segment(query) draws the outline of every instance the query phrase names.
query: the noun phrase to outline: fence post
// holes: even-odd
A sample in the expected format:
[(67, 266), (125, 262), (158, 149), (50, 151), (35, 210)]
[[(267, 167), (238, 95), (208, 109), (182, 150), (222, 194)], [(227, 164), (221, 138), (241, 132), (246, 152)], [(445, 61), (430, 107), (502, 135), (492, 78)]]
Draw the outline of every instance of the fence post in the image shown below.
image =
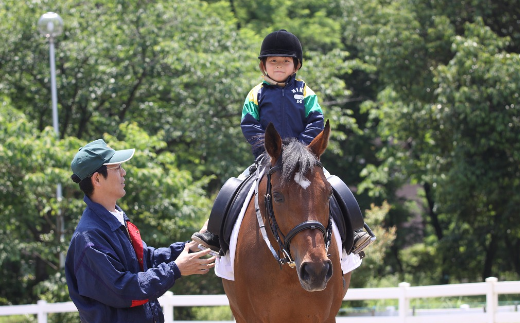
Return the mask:
[(407, 296), (407, 290), (410, 286), (410, 284), (406, 282), (402, 282), (398, 285), (400, 288), (401, 292), (399, 298), (399, 309), (398, 307), (400, 322), (404, 323), (409, 309), (409, 300)]
[(162, 297), (161, 295), (161, 300), (163, 304), (163, 309), (164, 319), (165, 323), (173, 323), (174, 321), (173, 300), (173, 294), (171, 291), (167, 291)]
[(47, 323), (47, 313), (45, 309), (46, 305), (47, 305), (47, 301), (43, 300), (38, 300), (37, 302), (38, 308), (37, 319), (38, 323)]
[(488, 323), (494, 323), (495, 314), (498, 308), (498, 295), (495, 291), (495, 285), (498, 280), (496, 277), (489, 277), (484, 280), (488, 283), (488, 290), (486, 294), (486, 310), (488, 317)]

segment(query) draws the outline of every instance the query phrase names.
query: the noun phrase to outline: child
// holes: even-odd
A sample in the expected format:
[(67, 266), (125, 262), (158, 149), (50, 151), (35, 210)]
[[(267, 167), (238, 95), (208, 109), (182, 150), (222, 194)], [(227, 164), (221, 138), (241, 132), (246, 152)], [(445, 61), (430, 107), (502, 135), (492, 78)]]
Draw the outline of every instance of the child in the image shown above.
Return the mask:
[(296, 72), (302, 67), (302, 47), (297, 37), (286, 30), (280, 30), (267, 35), (263, 41), (259, 57), (259, 65), (264, 81), (253, 88), (246, 97), (242, 112), (241, 128), (246, 139), (251, 145), (255, 159), (263, 152), (264, 147), (260, 143), (268, 124), (272, 123), (283, 139), (293, 137), (306, 144), (310, 143), (324, 128), (324, 121), (323, 114), (316, 95), (302, 80), (296, 79)]
[[(262, 73), (264, 81), (257, 85), (250, 91), (245, 100), (242, 112), (241, 128), (246, 139), (251, 145), (255, 159), (264, 152), (263, 136), (269, 123), (273, 123), (275, 128), (283, 139), (290, 138), (296, 138), (307, 145), (324, 129), (324, 121), (323, 114), (316, 95), (306, 84), (303, 80), (296, 79), (296, 72), (302, 67), (303, 57), (301, 43), (295, 35), (283, 29), (271, 33), (264, 38), (261, 46), (259, 67)], [(198, 232), (193, 235), (192, 239), (205, 247), (218, 252), (220, 248), (218, 237), (209, 231), (202, 233)], [(248, 175), (249, 168), (239, 177), (243, 178)]]

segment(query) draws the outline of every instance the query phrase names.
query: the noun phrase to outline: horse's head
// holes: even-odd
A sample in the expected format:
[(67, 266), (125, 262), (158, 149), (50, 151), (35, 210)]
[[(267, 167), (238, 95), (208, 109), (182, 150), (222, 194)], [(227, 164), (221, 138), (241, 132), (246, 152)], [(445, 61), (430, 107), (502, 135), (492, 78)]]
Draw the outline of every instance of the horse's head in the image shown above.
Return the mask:
[[(266, 194), (267, 213), (274, 215), (274, 227), (272, 218), (270, 222), (275, 236), (279, 235), (281, 244), (294, 261), (300, 283), (303, 288), (308, 291), (319, 291), (325, 289), (328, 281), (332, 275), (332, 264), (327, 254), (327, 250), (331, 237), (329, 218), (329, 199), (332, 193), (332, 188), (326, 179), (319, 159), (327, 147), (330, 130), (328, 120), (324, 130), (307, 146), (294, 139), (283, 143), (280, 136), (272, 124), (267, 127), (265, 135), (265, 144), (266, 152), (270, 157), (270, 178), (265, 186)], [(268, 210), (272, 203), (272, 211)]]

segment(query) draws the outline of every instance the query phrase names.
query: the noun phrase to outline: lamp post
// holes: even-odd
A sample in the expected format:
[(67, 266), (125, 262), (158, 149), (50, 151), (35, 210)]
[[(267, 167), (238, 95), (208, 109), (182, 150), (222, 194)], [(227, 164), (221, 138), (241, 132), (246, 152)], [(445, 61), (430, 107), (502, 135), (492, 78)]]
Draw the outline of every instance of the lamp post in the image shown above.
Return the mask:
[[(55, 37), (59, 36), (63, 31), (63, 20), (59, 15), (53, 12), (47, 12), (40, 17), (38, 21), (38, 29), (40, 33), (49, 39), (50, 49), (50, 61), (51, 83), (52, 109), (53, 125), (57, 138), (59, 138), (58, 113), (57, 106), (57, 92), (55, 66), (55, 60), (54, 43)], [(64, 242), (64, 222), (61, 214), (61, 210), (58, 210), (57, 225), (57, 229), (60, 241), (60, 242)], [(56, 193), (58, 202), (62, 201), (62, 190), (61, 183), (58, 183)], [(63, 268), (65, 257), (62, 251), (60, 254), (60, 267)]]

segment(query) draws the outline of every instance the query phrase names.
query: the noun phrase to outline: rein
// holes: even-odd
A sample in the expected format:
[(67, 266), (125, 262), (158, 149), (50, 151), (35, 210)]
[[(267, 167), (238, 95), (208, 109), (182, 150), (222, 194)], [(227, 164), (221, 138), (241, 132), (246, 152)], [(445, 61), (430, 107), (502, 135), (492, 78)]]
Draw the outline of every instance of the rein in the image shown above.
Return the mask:
[[(255, 204), (255, 208), (257, 219), (263, 238), (280, 267), (285, 264), (288, 264), (291, 268), (295, 268), (295, 264), (290, 252), (290, 242), (299, 232), (306, 230), (312, 230), (316, 229), (322, 232), (325, 240), (325, 246), (327, 253), (331, 242), (332, 230), (331, 218), (329, 214), (328, 224), (326, 228), (319, 221), (307, 221), (299, 224), (289, 231), (288, 235), (284, 235), (281, 231), (278, 225), (274, 214), (271, 190), (272, 192), (271, 175), (280, 169), (280, 166), (273, 166), (275, 167), (270, 167), (267, 173), (267, 188), (265, 197), (266, 213), (270, 226), (272, 232), (279, 246), (279, 254), (275, 251), (268, 238), (264, 223), (261, 214), (258, 201), (258, 188), (266, 168), (262, 168), (261, 172), (259, 166), (256, 171)], [(318, 166), (323, 167), (321, 163), (318, 162)]]

